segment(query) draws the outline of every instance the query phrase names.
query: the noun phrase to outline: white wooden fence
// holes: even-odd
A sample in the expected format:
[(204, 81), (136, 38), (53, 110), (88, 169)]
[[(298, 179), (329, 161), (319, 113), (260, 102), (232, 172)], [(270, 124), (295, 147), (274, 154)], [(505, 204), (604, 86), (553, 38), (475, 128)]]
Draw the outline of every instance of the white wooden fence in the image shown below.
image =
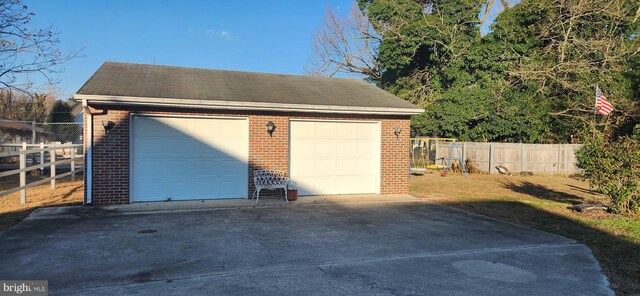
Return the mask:
[[(526, 171), (535, 173), (558, 174), (563, 174), (567, 175), (579, 172), (580, 170), (576, 165), (576, 159), (575, 152), (583, 145), (577, 144), (533, 144), (511, 143), (490, 143), (468, 142), (457, 142), (464, 161), (468, 159), (476, 164), (478, 169), (491, 173), (497, 173), (496, 166), (503, 166), (512, 172), (521, 172)], [(436, 164), (440, 164), (439, 159), (448, 158), (451, 146), (451, 142), (438, 142), (432, 146), (435, 151), (431, 153), (432, 158), (435, 154), (435, 160)], [(424, 149), (412, 144), (413, 158), (425, 156)], [(457, 153), (454, 148), (453, 157), (458, 157)], [(429, 160), (433, 163), (433, 159)]]
[[(20, 200), (22, 204), (26, 204), (26, 189), (45, 183), (50, 182), (52, 190), (56, 188), (56, 180), (67, 176), (71, 176), (71, 180), (74, 181), (77, 173), (83, 170), (83, 165), (76, 165), (84, 157), (81, 155), (77, 155), (76, 151), (80, 148), (82, 148), (82, 144), (51, 145), (39, 144), (31, 144), (21, 143), (19, 151), (10, 151), (0, 153), (0, 157), (19, 157), (19, 168), (6, 171), (0, 172), (0, 177), (5, 177), (19, 174), (19, 186), (0, 192), (0, 196), (8, 195), (15, 192), (20, 191)], [(27, 172), (39, 169), (43, 172), (46, 167), (50, 167), (50, 177), (35, 181), (27, 184), (26, 174)], [(56, 165), (70, 164), (70, 171), (60, 174), (56, 174)], [(32, 163), (28, 167), (27, 156), (30, 154), (39, 154), (39, 164)], [(2, 144), (0, 146), (9, 147), (14, 147), (15, 144)], [(50, 155), (48, 163), (45, 161), (46, 151)]]

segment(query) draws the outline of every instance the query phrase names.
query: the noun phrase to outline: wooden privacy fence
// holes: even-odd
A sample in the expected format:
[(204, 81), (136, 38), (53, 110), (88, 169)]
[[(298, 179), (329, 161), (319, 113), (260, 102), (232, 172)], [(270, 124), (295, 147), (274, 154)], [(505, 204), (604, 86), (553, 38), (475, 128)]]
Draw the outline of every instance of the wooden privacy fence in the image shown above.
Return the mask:
[[(50, 182), (52, 190), (56, 188), (56, 179), (71, 176), (71, 180), (75, 182), (76, 173), (83, 171), (83, 166), (77, 164), (84, 157), (81, 155), (77, 155), (77, 150), (82, 148), (82, 144), (60, 145), (56, 145), (46, 146), (42, 143), (38, 144), (29, 144), (23, 143), (18, 151), (0, 152), (0, 158), (9, 157), (19, 157), (19, 168), (6, 171), (0, 172), (0, 177), (5, 177), (15, 175), (19, 175), (19, 186), (6, 190), (0, 192), (0, 196), (8, 195), (15, 192), (20, 191), (20, 200), (22, 204), (26, 204), (26, 189), (45, 183)], [(50, 167), (50, 177), (35, 181), (27, 184), (26, 174), (30, 171), (39, 170), (43, 172), (46, 167)], [(70, 164), (70, 171), (60, 174), (56, 174), (56, 166)], [(29, 159), (28, 155), (34, 154), (39, 155), (39, 161), (35, 161), (36, 157)], [(49, 161), (46, 163), (46, 154), (49, 154)], [(0, 146), (13, 147), (13, 144), (7, 146), (4, 144)]]
[[(525, 172), (556, 174), (572, 174), (581, 171), (576, 165), (575, 152), (583, 145), (579, 144), (537, 144), (503, 143), (457, 142), (463, 159), (472, 161), (482, 172), (497, 173), (496, 166), (503, 166), (512, 172)], [(424, 163), (440, 164), (442, 158), (448, 159), (451, 145), (450, 142), (435, 141), (419, 143), (418, 141), (412, 141), (412, 166), (417, 167)], [(457, 153), (454, 148), (452, 156), (457, 158)]]

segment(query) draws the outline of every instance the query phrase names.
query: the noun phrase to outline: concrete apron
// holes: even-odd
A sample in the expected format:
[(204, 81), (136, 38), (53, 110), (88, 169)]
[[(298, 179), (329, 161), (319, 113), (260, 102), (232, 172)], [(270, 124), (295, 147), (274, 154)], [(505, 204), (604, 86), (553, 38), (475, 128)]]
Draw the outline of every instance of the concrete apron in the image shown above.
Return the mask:
[(201, 211), (247, 208), (266, 208), (303, 206), (328, 204), (341, 205), (347, 205), (387, 203), (425, 202), (425, 200), (409, 195), (385, 195), (363, 194), (354, 194), (352, 195), (338, 195), (304, 196), (298, 197), (297, 201), (286, 202), (284, 198), (262, 197), (257, 205), (254, 199), (228, 199), (208, 200), (147, 202), (117, 205), (93, 207), (81, 206), (46, 207), (35, 210), (27, 219), (47, 219), (80, 216), (102, 215), (134, 214), (161, 213)]
[(410, 196), (349, 196), (302, 197), (289, 204), (277, 199), (263, 199), (257, 207), (253, 200), (232, 200), (197, 202), (163, 202), (104, 207), (74, 207), (41, 209), (15, 227), (0, 234), (0, 279), (48, 279), (52, 295), (178, 295), (182, 294), (203, 295), (247, 294), (254, 295), (289, 294), (312, 295), (568, 295), (614, 295), (589, 248), (570, 239), (424, 201)]

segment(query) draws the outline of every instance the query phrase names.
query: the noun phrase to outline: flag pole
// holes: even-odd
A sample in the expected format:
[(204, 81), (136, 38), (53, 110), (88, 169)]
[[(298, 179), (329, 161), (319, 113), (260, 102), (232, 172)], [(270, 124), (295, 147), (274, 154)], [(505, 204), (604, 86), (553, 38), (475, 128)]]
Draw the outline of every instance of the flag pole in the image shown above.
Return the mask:
[(597, 86), (596, 89), (596, 93), (594, 103), (594, 112), (593, 116), (594, 122), (594, 127), (597, 119), (597, 110), (598, 112), (597, 106), (598, 94), (599, 86)]
[(597, 108), (597, 104), (599, 87), (597, 84), (596, 89), (596, 91), (594, 103), (594, 107), (593, 122), (593, 140), (595, 140), (596, 132), (597, 114), (598, 110)]

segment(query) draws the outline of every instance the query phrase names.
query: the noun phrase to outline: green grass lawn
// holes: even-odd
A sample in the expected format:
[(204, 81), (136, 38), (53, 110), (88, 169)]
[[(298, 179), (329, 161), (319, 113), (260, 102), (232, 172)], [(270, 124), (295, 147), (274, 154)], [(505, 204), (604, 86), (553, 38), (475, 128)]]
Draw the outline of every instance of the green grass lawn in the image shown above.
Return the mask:
[(614, 290), (620, 295), (640, 295), (640, 216), (618, 215), (602, 212), (577, 213), (568, 209), (572, 204), (583, 203), (608, 203), (606, 198), (589, 190), (587, 183), (575, 178), (552, 176), (531, 176), (527, 177), (507, 176), (471, 175), (467, 178), (457, 175), (442, 177), (435, 173), (412, 177), (411, 187), (413, 195), (469, 211), (527, 226), (571, 238), (590, 247), (600, 263)]

